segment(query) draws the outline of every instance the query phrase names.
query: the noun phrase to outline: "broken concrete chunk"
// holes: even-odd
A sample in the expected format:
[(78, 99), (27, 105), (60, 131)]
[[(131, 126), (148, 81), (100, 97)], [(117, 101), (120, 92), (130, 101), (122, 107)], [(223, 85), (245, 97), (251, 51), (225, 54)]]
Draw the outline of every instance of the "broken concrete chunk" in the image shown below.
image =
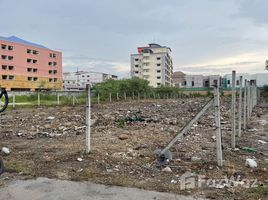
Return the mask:
[(83, 160), (83, 159), (79, 157), (78, 159), (77, 157), (77, 161), (82, 162)]
[(191, 159), (192, 162), (198, 162), (202, 160), (200, 159), (202, 158), (193, 156)]
[(9, 148), (5, 147), (3, 147), (2, 150), (2, 152), (6, 154), (6, 155), (10, 154), (10, 152)]
[(168, 167), (163, 168), (162, 171), (165, 172), (172, 172), (171, 168), (167, 166)]
[(246, 159), (245, 166), (247, 166), (251, 168), (256, 168), (257, 166), (257, 162), (255, 160), (251, 159)]
[(51, 116), (50, 116), (46, 119), (51, 120), (55, 119), (55, 117)]

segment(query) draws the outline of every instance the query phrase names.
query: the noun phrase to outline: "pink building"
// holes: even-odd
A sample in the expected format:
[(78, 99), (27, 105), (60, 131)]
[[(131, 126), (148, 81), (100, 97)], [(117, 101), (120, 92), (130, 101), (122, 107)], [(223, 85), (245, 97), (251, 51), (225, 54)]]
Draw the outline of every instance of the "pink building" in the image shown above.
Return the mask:
[(9, 37), (0, 37), (0, 87), (9, 90), (29, 90), (33, 91), (37, 89), (62, 89), (62, 53), (58, 51), (55, 51), (43, 46), (23, 40), (14, 36)]

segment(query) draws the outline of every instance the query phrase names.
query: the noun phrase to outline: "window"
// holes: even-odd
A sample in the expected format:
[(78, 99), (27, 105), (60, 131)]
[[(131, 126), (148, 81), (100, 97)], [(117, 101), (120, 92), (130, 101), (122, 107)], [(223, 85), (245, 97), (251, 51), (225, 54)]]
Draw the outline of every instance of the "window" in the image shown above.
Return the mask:
[(194, 81), (192, 81), (192, 88), (194, 85)]
[(135, 61), (139, 61), (138, 57), (137, 59), (136, 57)]
[(27, 53), (30, 54), (31, 54), (32, 50), (31, 49), (27, 49)]
[(161, 84), (162, 83), (157, 83), (157, 86), (160, 86)]
[(85, 77), (83, 74), (82, 77)]
[(39, 70), (37, 68), (33, 68), (33, 72), (37, 72)]
[(2, 65), (2, 70), (6, 70), (7, 69), (7, 65)]
[(33, 78), (32, 77), (28, 77), (28, 81), (32, 81)]
[(14, 66), (9, 66), (8, 68), (9, 70), (13, 70), (14, 68)]
[(236, 85), (239, 85), (239, 80), (237, 80), (236, 83)]
[(11, 50), (9, 51), (13, 50), (13, 46), (8, 46), (8, 50)]
[(4, 61), (5, 59), (6, 61), (7, 57), (6, 55), (2, 55), (1, 57)]
[(187, 85), (187, 81), (184, 81), (183, 84), (185, 87)]
[(160, 75), (159, 77), (158, 75), (157, 79), (161, 79)]
[(9, 80), (13, 80), (14, 78), (13, 74), (12, 76), (11, 74), (9, 77)]
[(27, 68), (27, 72), (32, 72), (32, 68)]
[(49, 70), (49, 74), (52, 74), (54, 72), (51, 70)]
[(54, 52), (53, 54), (53, 58), (56, 58), (56, 54)]
[(13, 60), (13, 56), (8, 56), (8, 60)]
[(48, 65), (51, 66), (52, 64), (52, 62), (48, 62)]
[(157, 70), (157, 73), (161, 73), (161, 70)]
[(134, 72), (137, 74), (140, 72), (136, 71)]
[(57, 62), (53, 62), (53, 65), (56, 66), (57, 64)]
[(54, 70), (53, 73), (56, 74), (57, 74), (57, 70)]
[(49, 53), (49, 57), (53, 58), (52, 57), (52, 53)]
[(161, 57), (157, 57), (157, 60), (161, 60)]
[(54, 82), (57, 82), (57, 78), (54, 78)]
[(87, 77), (90, 77), (88, 74)]
[(39, 53), (37, 50), (33, 50), (33, 54), (36, 55), (40, 54)]
[(8, 48), (7, 47), (7, 45), (1, 44), (1, 48), (4, 49)]
[(5, 80), (7, 79), (7, 75), (2, 75), (2, 79)]
[(27, 63), (31, 63), (32, 59), (27, 59)]
[(49, 78), (49, 82), (52, 82), (54, 80), (51, 78)]
[(33, 81), (37, 81), (38, 79), (39, 78), (35, 77), (34, 76)]
[(161, 66), (161, 64), (157, 64), (157, 66)]
[(230, 80), (229, 81), (228, 79), (227, 84), (230, 84)]
[(33, 63), (37, 63), (37, 60), (33, 60)]
[(135, 65), (135, 67), (139, 67), (139, 65)]

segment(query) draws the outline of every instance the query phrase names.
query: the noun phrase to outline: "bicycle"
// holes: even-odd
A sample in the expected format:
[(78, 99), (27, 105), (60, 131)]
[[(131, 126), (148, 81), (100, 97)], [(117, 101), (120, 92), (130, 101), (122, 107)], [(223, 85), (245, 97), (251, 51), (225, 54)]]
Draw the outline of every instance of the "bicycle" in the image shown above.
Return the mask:
[[(8, 95), (5, 89), (0, 89), (0, 113), (4, 112), (8, 106), (9, 101), (8, 100)], [(0, 160), (0, 176), (4, 171), (4, 164), (2, 160)]]

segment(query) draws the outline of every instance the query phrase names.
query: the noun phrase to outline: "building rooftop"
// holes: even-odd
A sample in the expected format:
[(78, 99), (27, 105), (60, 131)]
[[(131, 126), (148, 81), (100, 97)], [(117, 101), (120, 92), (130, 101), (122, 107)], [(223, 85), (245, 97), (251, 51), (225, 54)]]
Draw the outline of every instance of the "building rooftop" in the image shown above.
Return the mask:
[(30, 42), (22, 39), (15, 36), (6, 37), (0, 36), (0, 40), (6, 41), (10, 42), (17, 43), (29, 46), (38, 47), (36, 48), (50, 49), (46, 47), (45, 46)]

